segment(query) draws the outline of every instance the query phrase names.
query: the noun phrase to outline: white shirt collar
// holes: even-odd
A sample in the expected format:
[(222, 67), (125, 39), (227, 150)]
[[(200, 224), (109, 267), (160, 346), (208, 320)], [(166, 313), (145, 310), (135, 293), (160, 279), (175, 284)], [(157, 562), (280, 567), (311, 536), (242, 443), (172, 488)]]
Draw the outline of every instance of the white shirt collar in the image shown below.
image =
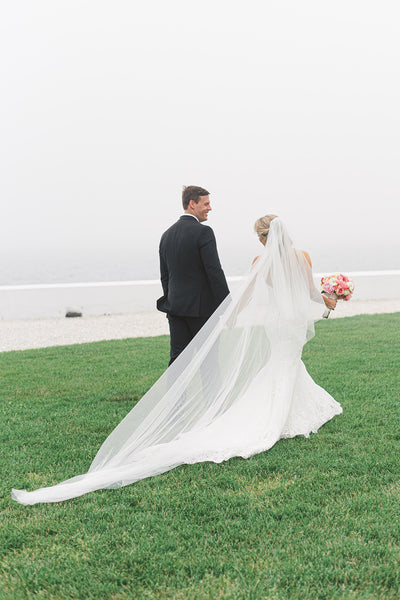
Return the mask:
[(194, 215), (193, 215), (190, 213), (185, 213), (181, 216), (189, 216), (194, 218), (199, 222), (198, 218)]

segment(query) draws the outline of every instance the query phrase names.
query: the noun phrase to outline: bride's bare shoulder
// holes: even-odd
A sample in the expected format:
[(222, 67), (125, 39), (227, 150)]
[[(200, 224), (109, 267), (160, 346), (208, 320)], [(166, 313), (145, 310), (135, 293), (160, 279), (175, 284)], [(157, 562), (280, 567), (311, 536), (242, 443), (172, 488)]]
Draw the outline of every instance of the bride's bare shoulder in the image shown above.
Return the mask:
[(310, 256), (306, 251), (303, 250), (301, 251), (308, 263), (311, 268), (312, 266), (312, 264)]

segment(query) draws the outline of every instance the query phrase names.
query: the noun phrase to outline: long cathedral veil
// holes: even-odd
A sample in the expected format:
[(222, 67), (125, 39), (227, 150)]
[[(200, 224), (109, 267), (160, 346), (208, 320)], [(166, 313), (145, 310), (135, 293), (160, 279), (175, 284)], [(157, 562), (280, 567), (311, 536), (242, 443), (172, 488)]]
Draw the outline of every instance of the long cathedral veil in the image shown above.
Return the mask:
[[(290, 420), (293, 392), (288, 387), (291, 377), (293, 387), (303, 346), (314, 333), (314, 320), (321, 318), (324, 306), (321, 296), (314, 287), (310, 268), (302, 252), (295, 250), (282, 219), (275, 218), (271, 224), (265, 248), (236, 293), (228, 296), (189, 345), (104, 441), (86, 474), (80, 475), (53, 486), (32, 491), (12, 490), (13, 499), (23, 504), (34, 504), (38, 502), (55, 502), (82, 495), (96, 489), (121, 487), (141, 479), (164, 472), (181, 464), (209, 460), (220, 461), (235, 455), (248, 456), (269, 447), (285, 434), (285, 424)], [(264, 402), (271, 405), (263, 427), (268, 433), (248, 427), (246, 439), (242, 438), (236, 422), (227, 418), (238, 413), (235, 409), (248, 403), (246, 413), (250, 413), (253, 385), (262, 371), (270, 388)], [(325, 420), (341, 411), (336, 406)], [(256, 413), (251, 416), (255, 423), (260, 419)], [(287, 394), (277, 401), (278, 394)], [(309, 434), (309, 430), (294, 433)]]

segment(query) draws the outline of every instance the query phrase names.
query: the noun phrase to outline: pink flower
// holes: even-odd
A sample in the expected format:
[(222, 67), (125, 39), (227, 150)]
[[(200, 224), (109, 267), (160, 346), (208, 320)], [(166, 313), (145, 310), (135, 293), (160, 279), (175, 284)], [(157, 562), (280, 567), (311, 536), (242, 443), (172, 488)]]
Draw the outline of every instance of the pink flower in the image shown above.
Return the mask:
[(338, 299), (343, 299), (347, 301), (351, 299), (354, 288), (354, 283), (346, 276), (338, 272), (321, 278), (321, 292), (331, 295), (335, 293)]
[(326, 282), (323, 287), (323, 291), (324, 291), (329, 294), (333, 294), (335, 292), (335, 288), (334, 287), (331, 283), (327, 282)]

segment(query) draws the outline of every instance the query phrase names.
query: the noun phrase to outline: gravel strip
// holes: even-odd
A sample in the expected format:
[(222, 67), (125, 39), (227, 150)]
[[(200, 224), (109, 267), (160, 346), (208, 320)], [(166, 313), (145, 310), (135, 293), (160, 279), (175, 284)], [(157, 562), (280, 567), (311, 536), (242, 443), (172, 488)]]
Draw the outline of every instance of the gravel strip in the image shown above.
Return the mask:
[(164, 335), (169, 333), (168, 322), (163, 313), (148, 312), (135, 314), (119, 315), (109, 315), (74, 318), (58, 318), (34, 320), (20, 320), (0, 321), (0, 351), (40, 348), (50, 346), (65, 345), (106, 340)]
[[(164, 314), (157, 312), (140, 313), (121, 315), (109, 315), (75, 318), (57, 318), (49, 319), (0, 321), (0, 352), (15, 350), (32, 349), (46, 347), (98, 341), (105, 340), (164, 335), (169, 333), (167, 320)], [(391, 313), (400, 311), (400, 299), (393, 300), (373, 301), (361, 301), (339, 302), (335, 311), (331, 312), (330, 318), (338, 318), (363, 314)]]

